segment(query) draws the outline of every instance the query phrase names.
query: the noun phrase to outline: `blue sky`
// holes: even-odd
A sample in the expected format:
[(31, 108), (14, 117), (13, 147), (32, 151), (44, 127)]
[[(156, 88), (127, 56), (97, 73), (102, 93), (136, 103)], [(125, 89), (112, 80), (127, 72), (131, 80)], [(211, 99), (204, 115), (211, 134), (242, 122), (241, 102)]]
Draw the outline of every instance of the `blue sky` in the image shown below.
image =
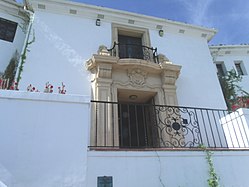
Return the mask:
[(249, 43), (249, 1), (245, 0), (72, 0), (72, 1), (101, 6), (111, 8), (133, 12), (163, 18), (206, 27), (210, 28), (214, 28), (219, 31), (210, 43), (211, 44), (242, 44)]

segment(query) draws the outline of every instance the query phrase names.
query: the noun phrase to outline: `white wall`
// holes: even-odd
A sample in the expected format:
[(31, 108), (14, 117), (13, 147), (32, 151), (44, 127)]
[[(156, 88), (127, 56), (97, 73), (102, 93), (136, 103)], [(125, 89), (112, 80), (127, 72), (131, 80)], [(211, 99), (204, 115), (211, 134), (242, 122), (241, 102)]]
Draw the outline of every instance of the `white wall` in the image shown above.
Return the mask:
[(22, 26), (23, 28), (24, 19), (23, 21), (20, 17), (14, 16), (5, 12), (1, 11), (0, 12), (0, 17), (14, 22), (17, 22), (18, 24), (14, 40), (13, 42), (10, 42), (3, 40), (0, 39), (0, 49), (1, 53), (0, 60), (0, 72), (4, 72), (11, 59), (15, 52), (17, 50), (19, 54), (21, 54), (25, 38), (25, 34), (21, 28)]
[(75, 16), (71, 16), (48, 13), (36, 12), (33, 27), (35, 30), (35, 36), (36, 40), (30, 47), (31, 50), (28, 54), (27, 62), (25, 63), (21, 81), (20, 84), (20, 89), (25, 90), (28, 85), (31, 84), (39, 90), (43, 90), (47, 81), (54, 85), (59, 86), (63, 81), (66, 86), (67, 93), (90, 95), (90, 76), (85, 67), (85, 62), (92, 57), (92, 54), (96, 54), (99, 46), (102, 45), (111, 46), (111, 39), (110, 41), (111, 32), (109, 23), (102, 23), (101, 27), (97, 27), (95, 24), (95, 20), (83, 19)]
[[(160, 187), (164, 186), (177, 187), (208, 187), (208, 166), (205, 153), (201, 151), (146, 151), (148, 152), (136, 151), (125, 152), (119, 151), (110, 152), (98, 151), (88, 151), (88, 165), (87, 186), (92, 187), (96, 186), (98, 176), (113, 176), (113, 186), (116, 187), (141, 187)], [(216, 151), (212, 157), (215, 170), (220, 180), (220, 186), (229, 187), (242, 187), (249, 186), (248, 176), (249, 168), (247, 167), (249, 163), (249, 151)]]
[(86, 172), (86, 162), (88, 141), (89, 117), (89, 97), (51, 94), (7, 91), (0, 91), (0, 170), (0, 180), (9, 187), (45, 187), (69, 186), (80, 187), (85, 186)]

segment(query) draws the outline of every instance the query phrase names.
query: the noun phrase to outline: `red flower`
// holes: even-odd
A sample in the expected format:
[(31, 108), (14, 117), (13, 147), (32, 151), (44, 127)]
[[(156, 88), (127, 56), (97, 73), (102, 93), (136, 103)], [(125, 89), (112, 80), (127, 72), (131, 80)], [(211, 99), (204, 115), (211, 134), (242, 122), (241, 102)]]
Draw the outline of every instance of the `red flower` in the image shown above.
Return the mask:
[(233, 111), (234, 111), (240, 107), (237, 105), (232, 105), (231, 107)]
[(249, 99), (245, 102), (248, 104), (249, 104)]

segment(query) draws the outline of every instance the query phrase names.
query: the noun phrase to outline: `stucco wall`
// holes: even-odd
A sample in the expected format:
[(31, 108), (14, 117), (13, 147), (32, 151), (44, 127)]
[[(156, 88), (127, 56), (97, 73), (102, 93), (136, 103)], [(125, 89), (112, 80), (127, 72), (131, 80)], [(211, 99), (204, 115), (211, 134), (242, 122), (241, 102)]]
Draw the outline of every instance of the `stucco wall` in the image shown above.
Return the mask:
[(18, 17), (7, 13), (4, 11), (0, 11), (0, 17), (14, 22), (18, 23), (18, 24), (14, 40), (13, 42), (9, 42), (4, 40), (0, 40), (0, 49), (1, 53), (0, 60), (0, 72), (2, 72), (3, 73), (10, 61), (16, 50), (20, 54), (21, 54), (25, 38), (25, 34), (23, 30), (21, 28), (23, 27), (24, 19), (23, 21), (21, 17)]
[[(101, 152), (90, 151), (88, 154), (88, 167), (87, 186), (97, 186), (97, 176), (113, 176), (113, 186), (124, 187), (135, 187), (139, 186), (148, 187), (159, 187), (163, 186), (178, 187), (208, 187), (208, 166), (205, 153), (201, 151), (157, 151), (140, 152), (142, 151), (134, 152)], [(248, 160), (249, 152), (247, 151), (216, 151), (212, 157), (215, 170), (220, 180), (220, 186), (229, 187), (244, 187), (249, 185), (247, 177), (249, 170), (247, 166), (249, 163), (249, 158)]]
[(27, 62), (25, 63), (21, 81), (20, 84), (20, 89), (25, 90), (28, 85), (31, 84), (40, 90), (44, 90), (44, 85), (49, 80), (51, 84), (59, 86), (62, 82), (66, 85), (67, 93), (86, 95), (90, 95), (90, 76), (85, 67), (85, 63), (91, 56), (93, 54), (97, 52), (99, 45), (104, 44), (102, 45), (111, 46), (110, 35), (110, 24), (103, 23), (101, 27), (95, 27), (95, 20), (91, 20), (83, 19), (78, 17), (54, 14), (50, 13), (44, 13), (36, 12), (33, 27), (35, 30), (35, 36), (36, 40), (30, 47), (31, 50), (28, 54)]
[(38, 93), (17, 92), (9, 91), (0, 91), (0, 170), (0, 180), (9, 187), (45, 187), (69, 186), (80, 187), (85, 186), (86, 172), (86, 163), (88, 140), (89, 110), (89, 97)]

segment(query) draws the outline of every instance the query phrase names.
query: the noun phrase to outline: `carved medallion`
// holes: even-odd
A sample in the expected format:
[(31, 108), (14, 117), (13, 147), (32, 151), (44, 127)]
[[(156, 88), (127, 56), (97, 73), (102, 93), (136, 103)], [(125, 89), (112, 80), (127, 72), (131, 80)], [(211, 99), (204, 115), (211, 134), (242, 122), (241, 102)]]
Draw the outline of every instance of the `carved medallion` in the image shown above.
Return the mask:
[(140, 69), (134, 69), (132, 70), (128, 70), (128, 75), (130, 79), (130, 83), (134, 86), (140, 86), (140, 87), (145, 85), (145, 83), (147, 76), (147, 72), (143, 71)]

